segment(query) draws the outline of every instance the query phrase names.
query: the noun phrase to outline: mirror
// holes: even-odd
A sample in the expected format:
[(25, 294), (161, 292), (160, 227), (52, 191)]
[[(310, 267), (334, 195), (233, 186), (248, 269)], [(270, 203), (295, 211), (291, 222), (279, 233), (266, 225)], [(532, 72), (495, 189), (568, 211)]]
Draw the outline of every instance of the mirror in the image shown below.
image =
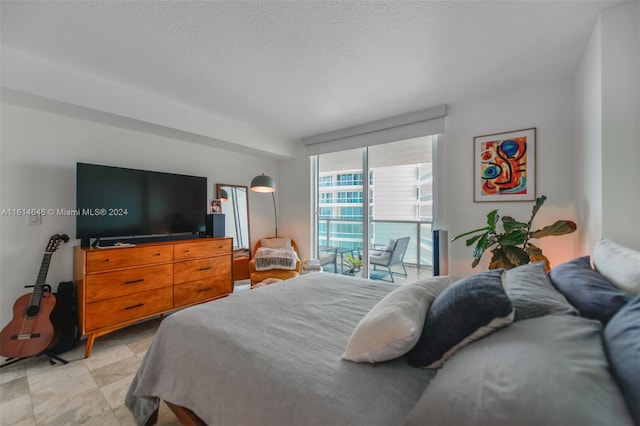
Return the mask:
[(217, 198), (221, 199), (221, 209), (223, 214), (225, 214), (225, 236), (233, 237), (234, 251), (239, 250), (245, 250), (250, 251), (249, 213), (247, 186), (224, 184), (216, 184), (216, 190)]

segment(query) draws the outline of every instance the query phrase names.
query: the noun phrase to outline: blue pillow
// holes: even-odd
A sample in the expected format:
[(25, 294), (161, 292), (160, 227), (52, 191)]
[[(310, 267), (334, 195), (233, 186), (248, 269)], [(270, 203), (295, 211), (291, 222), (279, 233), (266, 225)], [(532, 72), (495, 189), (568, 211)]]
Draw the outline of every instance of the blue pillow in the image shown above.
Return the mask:
[(604, 331), (605, 348), (613, 374), (617, 381), (636, 425), (640, 425), (640, 295), (621, 309), (607, 324)]
[(446, 288), (434, 301), (428, 311), (422, 331), (417, 343), (407, 354), (407, 360), (413, 367), (439, 368), (462, 347), (492, 332), (513, 322), (514, 308), (504, 289), (505, 271), (500, 269), (478, 273), (460, 280)]
[(551, 270), (550, 277), (553, 284), (580, 313), (584, 317), (598, 320), (605, 324), (625, 305), (631, 300), (630, 296), (616, 287), (598, 272), (592, 269), (589, 256), (585, 256), (557, 266)]

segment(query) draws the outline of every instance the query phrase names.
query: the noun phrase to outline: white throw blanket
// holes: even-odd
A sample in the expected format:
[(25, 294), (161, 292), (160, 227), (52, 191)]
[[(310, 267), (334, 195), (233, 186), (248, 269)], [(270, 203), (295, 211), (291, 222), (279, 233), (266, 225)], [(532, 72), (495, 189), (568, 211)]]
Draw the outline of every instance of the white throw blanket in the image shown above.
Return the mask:
[(262, 271), (276, 269), (295, 270), (298, 257), (295, 251), (290, 248), (271, 248), (261, 247), (256, 251), (255, 258), (255, 267), (256, 271)]

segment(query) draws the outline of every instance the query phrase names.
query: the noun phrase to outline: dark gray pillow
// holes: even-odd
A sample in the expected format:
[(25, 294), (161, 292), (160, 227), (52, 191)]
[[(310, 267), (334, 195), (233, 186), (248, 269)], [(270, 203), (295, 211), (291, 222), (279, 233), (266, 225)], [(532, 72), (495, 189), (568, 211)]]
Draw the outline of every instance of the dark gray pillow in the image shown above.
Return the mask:
[(561, 292), (572, 305), (577, 308), (581, 315), (585, 317), (598, 320), (605, 324), (625, 305), (630, 301), (631, 297), (608, 281), (603, 275), (591, 268), (590, 256), (585, 256), (557, 266), (550, 271), (550, 279), (557, 290)]
[(596, 321), (570, 315), (550, 315), (514, 323), (464, 348), (443, 366), (428, 385), (406, 420), (406, 426), (436, 425), (441, 426), (547, 426), (611, 425), (628, 426), (633, 424), (620, 391), (608, 368), (601, 337), (602, 324)]
[(479, 273), (465, 278), (451, 285), (438, 296), (430, 307), (418, 342), (407, 354), (408, 363), (415, 367), (439, 368), (462, 347), (492, 332), (496, 329), (507, 325), (513, 321), (513, 307), (509, 298), (505, 293), (503, 284), (505, 271), (502, 269)]
[(576, 315), (579, 312), (567, 301), (565, 297), (554, 288), (546, 271), (544, 262), (534, 262), (536, 263), (527, 264), (508, 270), (506, 276), (506, 291), (514, 306), (515, 310), (515, 321), (552, 314), (572, 314)]
[(605, 347), (613, 373), (623, 394), (636, 425), (640, 425), (640, 295), (631, 302), (621, 309), (609, 322), (605, 328), (604, 333)]

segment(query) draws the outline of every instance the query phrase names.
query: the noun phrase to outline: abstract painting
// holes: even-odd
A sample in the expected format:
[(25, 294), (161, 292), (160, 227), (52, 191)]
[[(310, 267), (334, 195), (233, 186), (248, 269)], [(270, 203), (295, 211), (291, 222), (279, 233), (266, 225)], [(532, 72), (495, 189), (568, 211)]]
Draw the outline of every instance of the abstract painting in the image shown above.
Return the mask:
[(536, 128), (527, 129), (475, 137), (474, 142), (474, 202), (515, 201), (530, 201), (535, 200), (536, 140)]

